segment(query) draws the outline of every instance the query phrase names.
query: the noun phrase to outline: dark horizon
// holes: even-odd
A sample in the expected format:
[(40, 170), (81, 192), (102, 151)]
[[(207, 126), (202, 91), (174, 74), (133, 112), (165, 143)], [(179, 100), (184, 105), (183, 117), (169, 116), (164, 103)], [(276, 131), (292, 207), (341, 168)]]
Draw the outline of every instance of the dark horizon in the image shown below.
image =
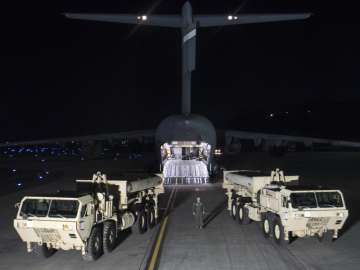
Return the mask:
[[(0, 122), (3, 127), (0, 140), (37, 139), (51, 137), (70, 136), (154, 128), (168, 115), (180, 113), (180, 35), (177, 30), (146, 27), (134, 30), (134, 26), (67, 20), (61, 13), (68, 12), (141, 13), (155, 5), (154, 13), (179, 13), (184, 0), (174, 4), (158, 1), (137, 1), (111, 1), (105, 4), (77, 1), (76, 6), (68, 0), (61, 3), (33, 3), (21, 4), (21, 11), (15, 5), (9, 9), (6, 30), (4, 35), (5, 47), (2, 51), (4, 78), (1, 82), (3, 97), (0, 106)], [(360, 111), (359, 81), (356, 72), (359, 68), (359, 41), (356, 35), (359, 23), (350, 5), (340, 7), (311, 1), (291, 3), (287, 1), (237, 1), (211, 2), (207, 1), (191, 1), (195, 14), (208, 13), (231, 13), (242, 5), (241, 13), (298, 12), (311, 12), (315, 15), (306, 21), (237, 26), (200, 30), (197, 49), (197, 70), (193, 73), (192, 112), (207, 116), (217, 128), (262, 131), (360, 140), (360, 132), (353, 123)]]

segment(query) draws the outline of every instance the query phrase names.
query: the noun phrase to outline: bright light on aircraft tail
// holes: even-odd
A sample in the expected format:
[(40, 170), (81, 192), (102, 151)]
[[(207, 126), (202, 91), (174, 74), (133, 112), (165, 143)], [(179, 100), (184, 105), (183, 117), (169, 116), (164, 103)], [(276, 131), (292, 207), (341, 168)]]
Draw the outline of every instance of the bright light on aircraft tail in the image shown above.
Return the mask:
[[(249, 14), (197, 15), (193, 16), (192, 7), (188, 1), (182, 7), (181, 15), (163, 15), (141, 14), (90, 14), (66, 13), (65, 17), (76, 19), (119, 23), (145, 25), (165, 27), (171, 27), (181, 29), (182, 37), (182, 113), (184, 117), (191, 117), (191, 73), (196, 67), (196, 42), (197, 28), (201, 27), (224, 26), (244, 24), (297, 20), (305, 19), (309, 17), (310, 13), (290, 14)], [(205, 152), (211, 149), (215, 147), (215, 140), (211, 146), (209, 142), (201, 142), (207, 147), (190, 145), (180, 147), (170, 141), (166, 141), (169, 145), (169, 149), (175, 151), (170, 153), (170, 155), (162, 156), (162, 165), (165, 176), (168, 180), (176, 179), (176, 181), (181, 178), (186, 180), (205, 181), (209, 178), (209, 170), (211, 162), (211, 154), (204, 155)], [(190, 158), (195, 149), (205, 149), (206, 151), (197, 153), (195, 158)], [(173, 153), (176, 157), (176, 152), (178, 148), (181, 150), (181, 158), (174, 158)], [(188, 132), (194, 135), (190, 140), (198, 140), (193, 131)], [(188, 126), (189, 121), (185, 122), (185, 127)], [(197, 141), (186, 142), (197, 144)], [(162, 147), (161, 151), (165, 150)]]
[(229, 26), (231, 25), (250, 24), (258, 23), (275, 22), (286, 21), (301, 20), (309, 18), (311, 15), (311, 13), (297, 13), (293, 14), (241, 14), (219, 15), (198, 15), (194, 16), (194, 20), (198, 23), (199, 27)]
[(170, 27), (174, 27), (178, 28), (181, 27), (181, 15), (158, 15), (136, 14), (111, 14), (89, 13), (63, 13), (67, 18), (84, 20), (106, 22), (118, 23), (129, 24), (136, 24), (153, 26)]
[(163, 15), (141, 14), (91, 14), (69, 13), (65, 13), (66, 17), (74, 19), (97, 21), (119, 23), (144, 25), (177, 28), (181, 29), (182, 33), (182, 113), (186, 115), (191, 114), (191, 72), (195, 70), (196, 62), (196, 42), (197, 28), (200, 27), (226, 26), (233, 25), (272, 22), (296, 20), (301, 20), (310, 17), (311, 13), (283, 14), (247, 14), (197, 15), (193, 16), (192, 8), (189, 2), (185, 2), (182, 8), (181, 15)]

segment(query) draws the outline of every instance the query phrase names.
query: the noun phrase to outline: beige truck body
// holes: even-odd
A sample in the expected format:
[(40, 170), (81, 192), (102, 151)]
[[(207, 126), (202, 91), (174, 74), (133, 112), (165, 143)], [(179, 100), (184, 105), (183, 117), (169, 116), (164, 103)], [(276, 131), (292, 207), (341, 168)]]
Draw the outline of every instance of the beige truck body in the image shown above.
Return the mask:
[[(263, 222), (265, 215), (271, 220), (280, 219), (284, 232), (284, 239), (289, 241), (289, 235), (294, 237), (317, 236), (322, 237), (326, 232), (330, 231), (333, 239), (338, 237), (338, 232), (343, 226), (348, 216), (348, 211), (346, 207), (343, 195), (340, 190), (326, 189), (317, 187), (313, 189), (297, 186), (299, 176), (285, 176), (282, 171), (277, 170), (272, 172), (270, 176), (261, 176), (258, 172), (240, 171), (225, 171), (224, 176), (223, 187), (226, 191), (228, 199), (228, 209), (230, 214), (234, 216), (235, 206), (242, 205), (242, 211), (245, 209), (250, 220)], [(323, 200), (329, 197), (336, 199), (336, 203), (330, 204), (324, 204)], [(313, 202), (307, 206), (305, 205), (300, 206), (298, 201), (304, 201), (306, 198), (306, 203)]]
[[(91, 180), (76, 180), (77, 183), (100, 184), (115, 188), (115, 193), (118, 192), (118, 199), (115, 200), (113, 195), (106, 196), (105, 192), (98, 191), (91, 194), (79, 195), (75, 193), (71, 195), (65, 194), (61, 194), (49, 196), (25, 196), (18, 205), (18, 211), (13, 223), (15, 229), (22, 241), (26, 243), (28, 252), (31, 252), (36, 245), (42, 246), (45, 245), (49, 248), (53, 249), (72, 250), (80, 250), (84, 256), (86, 252), (86, 246), (89, 240), (93, 227), (105, 222), (113, 221), (116, 227), (116, 234), (134, 225), (137, 213), (130, 211), (131, 207), (138, 203), (143, 205), (147, 200), (151, 200), (155, 218), (158, 218), (158, 195), (164, 192), (163, 180), (161, 175), (135, 181), (119, 180), (107, 180), (105, 175), (95, 174)], [(58, 213), (64, 213), (57, 211), (59, 207), (67, 210), (67, 215)]]
[[(92, 197), (88, 195), (78, 198), (50, 197), (30, 196), (26, 196), (21, 200), (18, 213), (14, 221), (14, 227), (22, 240), (22, 241), (27, 243), (27, 248), (28, 252), (32, 252), (32, 244), (36, 243), (40, 245), (45, 244), (56, 249), (68, 250), (72, 249), (83, 250), (87, 239), (89, 236), (91, 229), (90, 225), (84, 227), (81, 225), (87, 217), (80, 217), (80, 209), (88, 203), (92, 202)], [(50, 202), (54, 200), (59, 201), (73, 201), (77, 202), (79, 206), (75, 217), (73, 218), (50, 217), (45, 215), (43, 216), (27, 216), (21, 213), (24, 202), (29, 200), (45, 200)]]

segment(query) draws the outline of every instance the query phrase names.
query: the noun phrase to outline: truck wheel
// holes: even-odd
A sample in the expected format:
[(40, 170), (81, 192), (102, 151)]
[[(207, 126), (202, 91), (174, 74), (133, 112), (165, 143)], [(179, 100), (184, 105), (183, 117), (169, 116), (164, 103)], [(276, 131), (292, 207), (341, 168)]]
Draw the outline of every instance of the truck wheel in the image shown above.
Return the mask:
[(44, 258), (48, 258), (52, 256), (57, 250), (57, 249), (52, 248), (48, 248), (46, 244), (45, 243), (41, 245), (35, 244), (34, 243), (33, 250), (34, 254), (35, 254), (40, 257), (40, 256)]
[(237, 204), (235, 199), (233, 199), (232, 202), (231, 211), (231, 215), (234, 221), (235, 220), (236, 220), (238, 210), (237, 212)]
[(239, 223), (245, 225), (249, 224), (251, 221), (251, 219), (249, 217), (249, 210), (244, 206), (246, 205), (239, 205), (239, 211), (238, 209), (239, 217)]
[(90, 236), (88, 240), (86, 250), (86, 254), (82, 256), (84, 260), (91, 261), (97, 260), (102, 254), (103, 250), (102, 241), (102, 235), (100, 230), (98, 227), (94, 227), (91, 232)]
[(284, 227), (283, 226), (280, 219), (277, 217), (274, 222), (273, 226), (273, 230), (274, 238), (277, 244), (281, 245), (289, 243), (289, 240), (286, 240), (284, 239), (285, 235)]
[(269, 238), (269, 237), (271, 233), (271, 222), (268, 216), (266, 215), (265, 215), (262, 221), (262, 230), (265, 238)]
[(146, 232), (147, 230), (147, 219), (146, 212), (144, 210), (140, 210), (138, 218), (138, 225), (139, 233), (142, 234)]
[(104, 253), (109, 253), (112, 251), (113, 251), (116, 246), (116, 239), (117, 241), (116, 233), (116, 229), (115, 225), (113, 221), (106, 221), (108, 222), (104, 222), (103, 229), (103, 245)]
[(242, 204), (239, 204), (236, 209), (237, 216), (237, 220), (239, 224), (243, 224), (242, 221), (244, 213), (242, 209)]
[(149, 207), (148, 212), (148, 224), (150, 229), (154, 227), (156, 224), (155, 211), (154, 207), (150, 206), (152, 207)]

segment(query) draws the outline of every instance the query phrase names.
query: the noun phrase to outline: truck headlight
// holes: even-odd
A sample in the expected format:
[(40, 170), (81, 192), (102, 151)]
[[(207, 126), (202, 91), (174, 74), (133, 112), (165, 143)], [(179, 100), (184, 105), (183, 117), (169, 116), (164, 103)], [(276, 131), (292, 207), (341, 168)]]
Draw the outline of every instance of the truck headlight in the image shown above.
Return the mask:
[(63, 230), (65, 231), (69, 231), (73, 229), (71, 225), (65, 224), (63, 224)]
[(336, 216), (340, 217), (344, 217), (344, 213), (342, 212), (340, 212), (336, 214), (338, 215)]
[(20, 228), (27, 228), (27, 222), (25, 221), (20, 221), (18, 222), (17, 223), (17, 227)]
[(311, 217), (311, 212), (307, 211), (304, 212), (304, 217)]

